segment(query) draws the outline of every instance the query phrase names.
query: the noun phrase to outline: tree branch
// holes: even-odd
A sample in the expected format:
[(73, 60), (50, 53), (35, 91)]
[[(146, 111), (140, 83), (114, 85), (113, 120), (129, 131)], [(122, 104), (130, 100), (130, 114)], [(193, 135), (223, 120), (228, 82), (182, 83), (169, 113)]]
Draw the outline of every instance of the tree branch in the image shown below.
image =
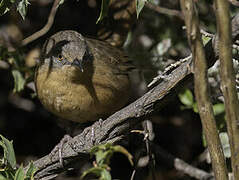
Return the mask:
[(42, 36), (47, 33), (53, 24), (55, 16), (56, 13), (59, 6), (59, 4), (61, 0), (55, 0), (50, 13), (48, 19), (48, 20), (44, 27), (38, 31), (26, 38), (22, 40), (22, 46), (24, 46), (28, 44)]
[[(65, 168), (71, 167), (72, 163), (79, 158), (84, 162), (84, 159), (87, 159), (85, 154), (95, 145), (104, 143), (109, 142), (115, 143), (121, 140), (125, 135), (129, 134), (130, 130), (130, 125), (132, 128), (136, 124), (140, 122), (158, 108), (161, 106), (164, 101), (162, 101), (164, 97), (170, 93), (171, 89), (177, 85), (185, 76), (191, 73), (188, 67), (191, 65), (190, 60), (189, 60), (180, 66), (167, 76), (167, 80), (163, 81), (140, 98), (126, 107), (112, 115), (101, 123), (97, 121), (91, 126), (85, 129), (81, 134), (76, 136), (65, 144), (62, 151), (62, 155), (64, 163)], [(38, 169), (38, 170), (35, 176), (38, 179), (46, 179), (49, 177), (55, 177), (60, 172), (64, 171), (59, 162), (58, 152), (54, 155), (48, 155), (34, 162), (34, 164)], [(91, 134), (91, 129), (94, 129), (94, 142), (92, 145)]]
[(199, 28), (199, 24), (198, 17), (196, 13), (196, 8), (193, 0), (180, 0), (181, 7), (185, 18), (185, 22), (187, 29), (187, 35), (188, 39), (191, 49), (194, 61), (194, 87), (196, 99), (201, 120), (208, 147), (212, 161), (212, 165), (214, 172), (216, 180), (224, 180), (228, 179), (227, 173), (227, 169), (224, 157), (220, 140), (218, 135), (217, 128), (215, 120), (213, 113), (212, 104), (210, 100), (210, 96), (208, 87), (207, 68), (206, 56), (204, 51)]
[(147, 4), (146, 2), (146, 7), (157, 12), (157, 13), (164, 14), (171, 16), (175, 16), (181, 19), (182, 20), (184, 20), (183, 14), (179, 11), (178, 10), (170, 9), (158, 6), (152, 3), (148, 2)]
[(232, 29), (231, 28), (231, 24), (229, 12), (229, 4), (227, 0), (215, 0), (215, 10), (217, 22), (217, 29), (219, 40), (219, 49), (220, 67), (221, 87), (223, 94), (225, 102), (226, 120), (231, 152), (231, 158), (232, 168), (234, 175), (234, 179), (239, 179), (239, 139), (239, 130), (238, 126), (239, 114), (239, 109), (238, 111), (239, 103), (236, 88), (235, 72), (234, 71), (232, 57), (232, 44), (231, 33)]

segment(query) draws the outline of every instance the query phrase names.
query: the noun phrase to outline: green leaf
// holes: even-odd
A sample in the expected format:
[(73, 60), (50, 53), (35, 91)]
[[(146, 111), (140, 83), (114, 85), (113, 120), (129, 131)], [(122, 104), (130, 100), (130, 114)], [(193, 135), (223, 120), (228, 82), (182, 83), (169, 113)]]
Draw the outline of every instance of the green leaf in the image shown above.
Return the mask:
[(3, 147), (4, 153), (4, 157), (7, 161), (9, 165), (10, 165), (12, 169), (15, 169), (16, 167), (16, 162), (15, 153), (13, 147), (12, 141), (10, 141), (1, 135), (0, 136), (2, 140), (0, 142), (1, 142), (0, 145), (1, 146)]
[(24, 89), (24, 88), (26, 81), (20, 72), (21, 71), (16, 70), (12, 70), (12, 74), (14, 78), (14, 88), (13, 92), (16, 93), (14, 92), (19, 92)]
[(213, 111), (215, 116), (225, 112), (225, 108), (223, 103), (221, 103), (213, 105)]
[(181, 102), (182, 103), (187, 106), (190, 107), (192, 107), (194, 102), (193, 100), (193, 96), (192, 92), (188, 89), (184, 89), (183, 91), (178, 94), (178, 96)]
[(132, 161), (133, 157), (124, 147), (123, 147), (119, 145), (117, 145), (113, 147), (114, 152), (118, 152), (123, 154), (126, 155), (131, 165), (133, 166), (133, 159)]
[(111, 178), (111, 174), (109, 173), (110, 172), (105, 169), (104, 168), (101, 172), (100, 180), (109, 180), (113, 179)]
[(22, 166), (23, 165), (21, 165), (16, 172), (14, 179), (15, 180), (24, 180), (25, 175), (24, 174), (24, 170)]
[(4, 177), (4, 176), (0, 174), (0, 180), (8, 180), (8, 179)]
[(145, 3), (148, 1), (146, 0), (136, 0), (136, 10), (137, 18), (138, 18), (140, 13), (145, 5)]
[(224, 156), (228, 158), (232, 157), (231, 156), (230, 146), (229, 141), (228, 134), (225, 132), (220, 133), (219, 135), (223, 149)]
[(202, 134), (202, 143), (205, 148), (207, 146), (207, 142), (204, 134)]
[(17, 10), (20, 14), (24, 21), (26, 15), (28, 6), (30, 3), (29, 4), (28, 0), (22, 0), (18, 3)]
[(34, 180), (34, 175), (38, 169), (34, 166), (33, 162), (30, 162), (30, 164), (26, 174), (26, 177), (30, 179), (30, 180)]
[(110, 0), (102, 0), (101, 7), (101, 9), (99, 17), (96, 22), (96, 24), (100, 21), (105, 17), (107, 16), (110, 2), (112, 1)]
[(98, 176), (100, 180), (111, 180), (111, 176), (109, 172), (109, 170), (108, 172), (105, 168), (99, 167), (95, 167), (91, 168), (85, 171), (84, 172), (80, 178), (83, 179), (86, 175), (91, 174), (93, 174), (97, 176), (97, 178)]
[(59, 5), (62, 5), (65, 1), (66, 0), (60, 0)]
[(204, 47), (211, 39), (211, 38), (206, 36), (202, 34), (202, 39)]
[(198, 110), (197, 103), (195, 103), (197, 102), (193, 103), (193, 111), (196, 113), (200, 112)]
[(0, 15), (4, 15), (6, 13), (10, 10), (10, 6), (11, 6), (13, 2), (9, 0), (0, 0)]

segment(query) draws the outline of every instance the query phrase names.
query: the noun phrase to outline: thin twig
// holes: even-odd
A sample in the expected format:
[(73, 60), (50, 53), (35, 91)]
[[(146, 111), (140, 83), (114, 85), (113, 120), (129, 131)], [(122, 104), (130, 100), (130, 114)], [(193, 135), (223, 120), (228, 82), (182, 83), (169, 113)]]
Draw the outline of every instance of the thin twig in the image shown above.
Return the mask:
[(147, 4), (146, 2), (146, 7), (155, 11), (161, 14), (165, 14), (170, 16), (174, 16), (178, 17), (182, 20), (184, 20), (184, 19), (183, 15), (180, 11), (166, 8), (161, 7), (149, 2)]
[(239, 2), (236, 0), (227, 0), (233, 5), (239, 7)]
[(48, 19), (47, 23), (45, 25), (42, 29), (38, 31), (26, 38), (22, 40), (22, 46), (24, 46), (28, 44), (42, 36), (47, 33), (53, 24), (57, 10), (59, 6), (59, 4), (61, 0), (55, 0), (50, 13)]
[(166, 166), (173, 167), (178, 171), (188, 175), (191, 177), (202, 180), (212, 180), (214, 179), (213, 174), (211, 174), (205, 171), (191, 165), (187, 163), (181, 159), (172, 155), (158, 145), (154, 143), (152, 143), (152, 149), (155, 156), (156, 163), (165, 164)]
[(150, 143), (153, 139), (154, 135), (153, 131), (152, 122), (148, 120), (145, 120), (143, 123), (143, 125), (145, 136), (144, 138), (146, 146), (147, 154), (149, 158), (149, 164), (150, 170), (152, 174), (152, 180), (156, 180), (155, 171), (155, 164), (154, 159), (151, 148), (151, 143)]

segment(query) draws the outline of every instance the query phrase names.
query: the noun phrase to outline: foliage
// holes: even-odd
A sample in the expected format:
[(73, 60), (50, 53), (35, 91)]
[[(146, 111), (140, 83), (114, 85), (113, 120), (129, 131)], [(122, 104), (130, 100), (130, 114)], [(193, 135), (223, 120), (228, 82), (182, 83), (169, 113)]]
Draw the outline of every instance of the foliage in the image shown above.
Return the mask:
[[(101, 7), (100, 15), (99, 16), (96, 23), (97, 23), (102, 20), (107, 16), (109, 7), (111, 0), (102, 0)], [(137, 18), (138, 18), (140, 13), (145, 5), (145, 3), (149, 1), (150, 0), (135, 0), (136, 6), (136, 10)]]
[(145, 3), (149, 0), (136, 0), (136, 10), (137, 18), (138, 18), (140, 13), (145, 5)]
[[(198, 113), (197, 103), (195, 101), (192, 92), (188, 89), (183, 89), (178, 95), (179, 98), (182, 104), (184, 104), (185, 105), (180, 108), (184, 109), (191, 109), (196, 113)], [(216, 120), (219, 131), (224, 131), (224, 129), (226, 125), (224, 114), (225, 114), (225, 108), (223, 103), (218, 103), (213, 105), (213, 112), (215, 117), (216, 115)], [(228, 133), (222, 132), (219, 135), (222, 144), (225, 157), (230, 157), (230, 155), (229, 140), (228, 142), (226, 138), (227, 134)], [(202, 137), (202, 142), (204, 147), (208, 146), (207, 145), (207, 143), (204, 134)], [(224, 116), (221, 116), (222, 115)]]
[(17, 8), (17, 10), (20, 14), (23, 19), (25, 19), (25, 18), (27, 11), (28, 5), (30, 4), (28, 0), (22, 0), (18, 1), (14, 0), (1, 0), (0, 3), (0, 15), (2, 15), (8, 12), (10, 9), (12, 5), (16, 4)]
[(19, 167), (17, 167), (16, 163), (16, 159), (12, 141), (10, 141), (1, 135), (0, 136), (1, 140), (0, 143), (0, 147), (2, 147), (3, 151), (3, 156), (1, 160), (0, 158), (0, 180), (32, 180), (34, 179), (34, 175), (37, 170), (34, 166), (32, 162), (30, 164), (28, 168), (26, 173), (25, 173), (22, 165)]
[(97, 23), (107, 16), (110, 2), (112, 1), (110, 0), (102, 0), (101, 7), (100, 15), (99, 16), (96, 23)]
[[(179, 98), (182, 104), (184, 104), (184, 106), (182, 106), (182, 109), (194, 109), (192, 110), (196, 113), (198, 113), (198, 110), (196, 102), (194, 99), (192, 92), (188, 89), (183, 89), (178, 95)], [(225, 112), (224, 104), (222, 103), (218, 103), (213, 105), (213, 111), (215, 116), (219, 115)]]
[[(31, 80), (33, 76), (33, 71), (29, 68), (26, 67), (25, 64), (24, 58), (22, 54), (19, 50), (13, 52), (9, 52), (6, 48), (0, 46), (0, 60), (4, 61), (10, 64), (11, 65), (11, 69), (14, 80), (14, 87), (13, 92), (19, 92), (23, 90), (25, 86), (26, 82)], [(26, 73), (28, 78), (24, 77), (26, 76)]]
[(95, 155), (95, 158), (96, 160), (93, 167), (84, 172), (81, 177), (82, 178), (89, 174), (93, 174), (97, 176), (101, 180), (111, 180), (110, 170), (109, 163), (110, 165), (110, 160), (112, 156), (115, 152), (118, 152), (123, 154), (126, 155), (131, 165), (133, 165), (132, 156), (125, 148), (119, 145), (113, 145), (109, 143), (105, 144), (104, 144), (93, 147), (90, 152), (92, 154), (90, 155)]

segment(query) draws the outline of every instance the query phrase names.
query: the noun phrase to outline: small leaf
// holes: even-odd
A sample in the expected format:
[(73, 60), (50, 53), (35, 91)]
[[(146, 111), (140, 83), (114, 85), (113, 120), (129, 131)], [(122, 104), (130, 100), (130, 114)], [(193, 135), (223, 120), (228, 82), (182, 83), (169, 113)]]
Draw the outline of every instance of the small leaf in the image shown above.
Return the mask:
[(6, 13), (10, 10), (10, 6), (16, 1), (14, 0), (9, 1), (11, 0), (0, 0), (0, 15), (4, 15)]
[(30, 178), (30, 180), (34, 180), (34, 175), (38, 169), (34, 166), (33, 162), (30, 162), (30, 164), (26, 174), (26, 177)]
[(0, 174), (0, 180), (9, 180), (6, 178)]
[(101, 171), (100, 180), (109, 180), (113, 179), (111, 178), (111, 174), (109, 173), (110, 172), (105, 169), (104, 169)]
[(18, 3), (17, 10), (20, 14), (24, 21), (26, 15), (28, 6), (30, 3), (29, 4), (28, 0), (22, 0)]
[(14, 78), (14, 88), (13, 92), (16, 93), (14, 92), (19, 92), (24, 89), (24, 88), (26, 81), (20, 72), (21, 71), (16, 70), (12, 70), (12, 74)]
[(207, 146), (207, 142), (204, 134), (202, 134), (202, 141), (203, 147), (206, 147)]
[(145, 2), (147, 2), (147, 0), (136, 0), (136, 10), (137, 18), (138, 18), (140, 13), (145, 5)]
[(2, 145), (4, 152), (4, 157), (7, 161), (9, 165), (10, 165), (12, 169), (15, 169), (16, 167), (16, 162), (15, 153), (13, 147), (12, 141), (10, 141), (1, 135), (0, 136), (2, 140), (0, 144), (1, 147)]
[(192, 92), (188, 89), (185, 89), (185, 90), (179, 93), (178, 96), (181, 102), (182, 103), (187, 106), (190, 107), (192, 107), (194, 102), (193, 101), (193, 96)]
[(93, 174), (97, 176), (97, 178), (98, 176), (100, 180), (111, 180), (111, 176), (109, 172), (109, 170), (108, 172), (105, 168), (99, 167), (95, 167), (91, 168), (83, 172), (82, 176), (79, 178), (83, 179), (86, 175), (91, 174)]
[(197, 102), (193, 103), (193, 111), (196, 113), (200, 112), (198, 110), (197, 103), (195, 103)]
[(119, 145), (117, 145), (113, 147), (114, 152), (118, 152), (123, 154), (126, 155), (131, 165), (133, 166), (133, 160), (132, 162), (133, 157), (125, 148)]
[(21, 165), (16, 172), (14, 179), (15, 180), (24, 180), (24, 175), (25, 177), (23, 168)]
[(221, 103), (213, 105), (213, 111), (215, 116), (225, 112), (225, 108), (223, 103)]
[(108, 153), (101, 150), (97, 151), (95, 154), (97, 166), (98, 165), (104, 164), (107, 157)]
[(66, 0), (60, 0), (59, 5), (62, 5), (65, 1)]
[(101, 7), (101, 9), (99, 17), (96, 22), (96, 24), (100, 21), (105, 17), (107, 16), (110, 2), (112, 1), (110, 0), (102, 0)]
[(231, 156), (230, 146), (229, 141), (228, 134), (225, 132), (220, 133), (219, 135), (223, 149), (224, 156), (228, 158), (232, 157)]
[(206, 36), (202, 34), (202, 39), (204, 47), (211, 39), (211, 38)]

